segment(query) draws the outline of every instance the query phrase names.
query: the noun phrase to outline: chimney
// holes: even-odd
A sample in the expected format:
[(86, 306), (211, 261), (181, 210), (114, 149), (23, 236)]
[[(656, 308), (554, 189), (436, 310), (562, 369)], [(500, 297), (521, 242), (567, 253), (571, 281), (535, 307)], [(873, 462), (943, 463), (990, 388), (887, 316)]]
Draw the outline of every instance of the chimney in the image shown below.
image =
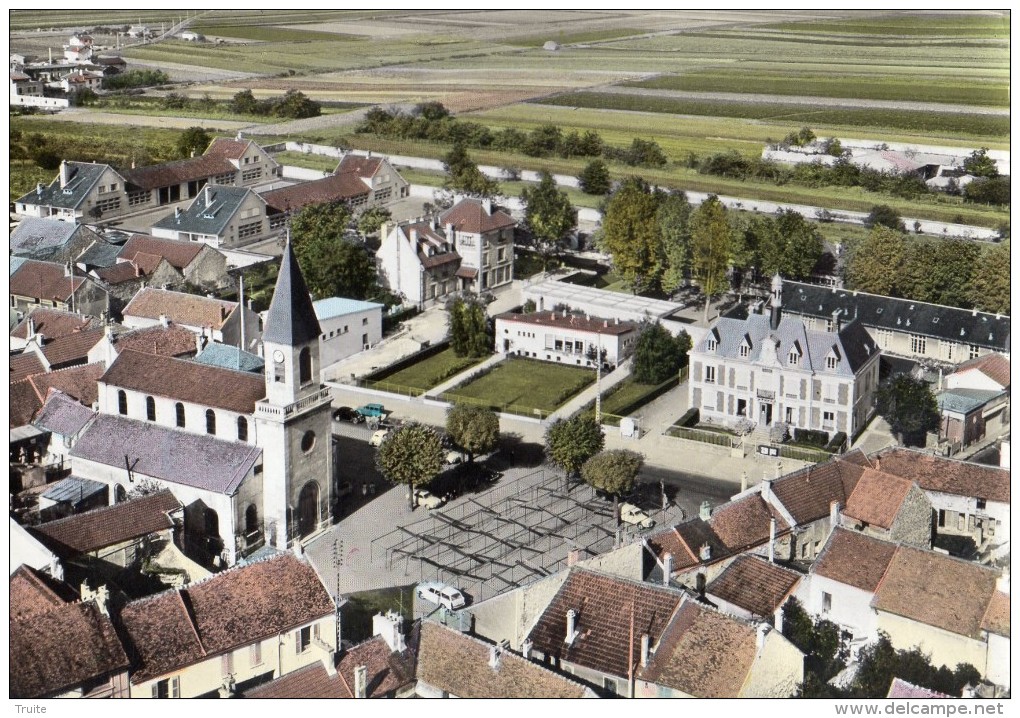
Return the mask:
[(839, 501), (834, 500), (830, 502), (830, 530), (834, 530), (835, 528), (839, 527), (841, 522), (840, 517), (840, 512), (841, 506)]
[(768, 557), (769, 563), (775, 563), (775, 546), (777, 527), (777, 522), (774, 517), (769, 520), (769, 534)]
[(448, 241), (455, 243), (456, 231), (452, 223), (448, 222), (446, 225), (446, 236)]
[(764, 649), (766, 637), (771, 628), (767, 623), (763, 622), (758, 624), (756, 632), (757, 636), (757, 648), (760, 650)]
[(1010, 596), (1010, 572), (1008, 567), (1005, 567), (996, 582), (996, 590)]
[(711, 517), (711, 506), (708, 500), (704, 500), (700, 506), (699, 514), (699, 518), (704, 521), (708, 521)]
[(228, 308), (225, 306), (221, 306), (220, 308), (221, 320), (225, 320), (229, 314)]
[(412, 245), (417, 245), (417, 229), (411, 228), (409, 232), (409, 237)]
[(177, 221), (179, 224), (180, 220), (180, 217), (182, 212), (180, 207), (178, 205), (174, 210), (174, 217)]
[(781, 460), (776, 462), (775, 469), (775, 479), (778, 480), (782, 475), (782, 471), (783, 465)]
[(169, 326), (169, 320), (166, 314), (160, 314), (159, 319), (160, 325), (165, 328)]
[(673, 570), (673, 554), (666, 552), (663, 557), (663, 584), (668, 586), (670, 581)]
[(526, 639), (522, 644), (521, 649), (522, 657), (526, 660), (530, 660), (533, 643), (530, 639)]
[(644, 633), (641, 637), (641, 664), (642, 668), (647, 667), (649, 658), (650, 648), (650, 636)]
[(604, 320), (603, 324), (603, 328), (608, 328), (609, 324), (608, 325), (608, 320)]
[(389, 611), (385, 614), (379, 613), (373, 616), (373, 635), (380, 635), (393, 652), (402, 652), (406, 649), (406, 645), (402, 630), (402, 626), (403, 620), (400, 614), (394, 611)]
[(30, 340), (35, 336), (36, 330), (34, 319), (30, 315), (27, 319), (26, 336), (26, 341)]
[(66, 160), (62, 160), (60, 166), (60, 184), (61, 188), (65, 188), (70, 179), (70, 174), (68, 166)]
[(772, 504), (772, 480), (763, 478), (760, 491), (762, 500), (767, 504)]
[(389, 222), (383, 222), (380, 227), (380, 239), (385, 240), (389, 233)]
[(700, 547), (699, 552), (699, 559), (702, 561), (707, 561), (711, 559), (711, 547), (707, 542)]
[(37, 196), (41, 196), (43, 192), (44, 188), (44, 184), (42, 182), (38, 182), (36, 188)]
[(566, 614), (566, 634), (565, 643), (571, 644), (576, 637), (577, 633), (576, 626), (576, 618), (577, 612), (573, 609), (569, 609)]
[(778, 327), (781, 319), (782, 287), (782, 279), (777, 272), (772, 281), (772, 298), (771, 305), (770, 328), (775, 331)]
[(490, 198), (483, 198), (481, 203), (483, 208), (487, 215), (492, 215), (492, 203)]
[(741, 493), (747, 490), (748, 483), (748, 479), (747, 472), (743, 471), (741, 475)]
[(832, 316), (832, 322), (833, 332), (838, 334), (842, 330), (841, 310), (838, 309), (833, 311)]
[(1005, 440), (1000, 443), (1000, 458), (999, 462), (1000, 468), (1010, 469), (1010, 441), (1005, 441)]
[(195, 157), (196, 153), (194, 149), (192, 149), (190, 153), (190, 157), (193, 158)]
[(498, 669), (500, 662), (500, 648), (496, 645), (490, 646), (488, 666), (493, 669)]
[(236, 140), (240, 141), (241, 140), (243, 139), (243, 133), (240, 131), (238, 131), (236, 135)]
[(367, 694), (367, 666), (361, 665), (354, 668), (354, 698), (366, 698)]
[(567, 558), (568, 566), (572, 566), (576, 564), (580, 559), (580, 550), (576, 548), (569, 550)]

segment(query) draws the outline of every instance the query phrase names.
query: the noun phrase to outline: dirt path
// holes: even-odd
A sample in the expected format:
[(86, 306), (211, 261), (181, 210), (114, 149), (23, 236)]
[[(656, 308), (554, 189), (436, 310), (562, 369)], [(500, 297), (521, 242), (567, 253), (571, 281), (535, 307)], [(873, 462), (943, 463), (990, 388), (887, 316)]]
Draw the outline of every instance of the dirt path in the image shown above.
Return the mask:
[(195, 125), (213, 129), (233, 131), (245, 128), (250, 123), (234, 121), (181, 117), (142, 115), (101, 112), (96, 112), (81, 108), (69, 108), (54, 114), (25, 115), (23, 119), (30, 120), (37, 119), (42, 120), (114, 125), (154, 127), (170, 129), (186, 129)]
[(939, 113), (995, 115), (1000, 116), (1010, 116), (1009, 108), (998, 108), (942, 103), (932, 103), (849, 98), (839, 98), (740, 93), (679, 91), (610, 86), (600, 89), (600, 93), (634, 95), (703, 101), (721, 101), (746, 102), (760, 104), (791, 104), (800, 105), (855, 108), (908, 110)]

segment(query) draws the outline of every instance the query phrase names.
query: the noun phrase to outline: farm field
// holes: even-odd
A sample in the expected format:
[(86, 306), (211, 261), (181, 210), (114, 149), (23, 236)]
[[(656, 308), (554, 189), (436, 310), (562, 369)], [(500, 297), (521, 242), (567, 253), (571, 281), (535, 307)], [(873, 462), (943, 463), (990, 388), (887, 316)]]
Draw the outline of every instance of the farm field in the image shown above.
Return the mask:
[(528, 415), (538, 413), (546, 416), (595, 380), (595, 370), (535, 360), (516, 358), (510, 358), (482, 376), (444, 393), (441, 398), (450, 401), (465, 401), (472, 404), (492, 407), (497, 410)]

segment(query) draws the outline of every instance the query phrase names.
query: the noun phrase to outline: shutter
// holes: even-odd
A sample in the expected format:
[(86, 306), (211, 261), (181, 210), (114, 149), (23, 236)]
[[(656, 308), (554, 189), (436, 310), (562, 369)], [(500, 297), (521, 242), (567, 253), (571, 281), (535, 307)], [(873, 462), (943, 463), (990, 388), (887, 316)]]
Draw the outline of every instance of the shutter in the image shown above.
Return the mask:
[(299, 629), (294, 633), (295, 641), (295, 654), (297, 655), (301, 653), (301, 629)]
[[(727, 404), (727, 412), (730, 416), (734, 414), (734, 395), (729, 394)], [(732, 373), (731, 376), (732, 378)]]
[(838, 403), (842, 406), (846, 406), (848, 403), (848, 385), (844, 383), (839, 385), (838, 390)]
[(722, 412), (725, 410), (724, 395), (721, 391), (717, 392), (716, 409), (717, 411)]
[(702, 389), (699, 387), (694, 387), (692, 393), (691, 408), (701, 409), (701, 405)]
[(691, 381), (702, 382), (702, 366), (701, 362), (693, 362)]
[(729, 373), (729, 387), (732, 388), (735, 386), (735, 368), (730, 368)]
[(812, 393), (814, 400), (821, 400), (821, 389), (822, 389), (820, 380), (814, 379), (816, 380), (812, 380)]
[(153, 684), (151, 688), (152, 692), (152, 698), (159, 698), (159, 684), (158, 682), (154, 684)]
[(807, 379), (801, 379), (800, 384), (800, 399), (803, 400), (807, 398), (806, 394), (807, 388)]
[(749, 369), (749, 390), (753, 392), (754, 390), (754, 385), (755, 373), (754, 369)]
[(180, 698), (179, 678), (175, 676), (171, 680), (171, 696), (174, 698)]

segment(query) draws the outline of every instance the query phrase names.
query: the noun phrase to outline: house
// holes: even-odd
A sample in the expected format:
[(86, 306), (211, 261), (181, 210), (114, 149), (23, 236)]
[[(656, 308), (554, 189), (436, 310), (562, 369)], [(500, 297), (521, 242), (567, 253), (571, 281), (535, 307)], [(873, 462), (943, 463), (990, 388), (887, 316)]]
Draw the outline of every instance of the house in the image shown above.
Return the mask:
[(46, 83), (39, 79), (32, 78), (21, 69), (15, 69), (11, 68), (10, 76), (9, 105), (14, 106), (24, 106), (50, 108), (55, 110), (69, 107), (71, 103), (70, 99), (63, 97), (55, 97), (47, 96), (45, 88)]
[(391, 229), (385, 224), (381, 230), (382, 242), (376, 253), (382, 280), (390, 290), (402, 297), (406, 303), (421, 307), (443, 301), (463, 288), (462, 280), (456, 276), (462, 258), (455, 250), (452, 244), (431, 220), (398, 224)]
[(866, 534), (925, 548), (930, 548), (932, 529), (932, 505), (923, 491), (912, 481), (874, 469), (864, 469), (849, 497), (839, 521)]
[(67, 43), (63, 45), (64, 57), (66, 61), (78, 63), (89, 63), (92, 58), (94, 41), (91, 35), (74, 33), (69, 39)]
[(34, 354), (48, 371), (52, 371), (86, 363), (88, 354), (103, 337), (105, 329), (101, 325), (52, 338), (37, 332), (29, 336), (21, 354)]
[(12, 351), (24, 349), (30, 337), (40, 334), (51, 339), (55, 339), (97, 327), (101, 324), (95, 317), (48, 308), (38, 307), (33, 309), (14, 326), (10, 333), (10, 347)]
[(177, 325), (214, 341), (240, 347), (248, 351), (257, 347), (261, 332), (259, 316), (248, 307), (242, 307), (239, 303), (150, 287), (146, 287), (138, 292), (123, 310), (123, 322), (125, 327), (136, 328)]
[(132, 190), (130, 205), (138, 208), (159, 207), (195, 198), (207, 185), (228, 186), (236, 184), (236, 168), (222, 157), (203, 155), (195, 157), (127, 170), (122, 173)]
[(555, 278), (537, 281), (522, 287), (521, 297), (523, 302), (532, 302), (538, 311), (550, 311), (565, 307), (569, 310), (616, 320), (639, 323), (643, 321), (656, 321), (675, 336), (683, 329), (696, 341), (704, 335), (705, 329), (676, 319), (671, 316), (684, 308), (684, 304), (606, 290), (564, 280), (568, 278)]
[(953, 364), (993, 353), (1002, 353), (1008, 357), (1010, 350), (1010, 317), (860, 292), (844, 290), (791, 281), (784, 281), (783, 310), (786, 314), (801, 317), (809, 328), (831, 331), (835, 311), (844, 323), (853, 319), (863, 324), (884, 353), (914, 359), (926, 359)]
[(67, 95), (72, 97), (83, 91), (88, 90), (93, 92), (101, 88), (103, 76), (102, 72), (93, 72), (78, 68), (69, 73), (61, 78), (60, 83), (60, 89)]
[(110, 294), (99, 282), (76, 271), (73, 266), (25, 259), (10, 276), (9, 292), (11, 308), (27, 313), (40, 305), (95, 316), (108, 315), (110, 310)]
[(95, 274), (110, 286), (119, 299), (126, 302), (142, 287), (182, 288), (186, 284), (206, 290), (212, 290), (232, 283), (227, 274), (225, 255), (205, 244), (158, 238), (134, 233), (120, 249), (115, 262), (110, 266), (95, 270)]
[(491, 644), (429, 620), (421, 623), (418, 651), (416, 696), (425, 697), (492, 698), (586, 698), (596, 696), (592, 689), (575, 679), (557, 672), (529, 658), (528, 654), (518, 655), (501, 645)]
[(494, 317), (496, 349), (502, 353), (590, 367), (594, 367), (600, 354), (604, 365), (615, 366), (630, 356), (634, 349), (640, 327), (634, 323), (591, 316), (552, 311), (544, 311), (527, 314), (504, 313)]
[(656, 645), (643, 639), (636, 672), (634, 693), (636, 697), (662, 698), (667, 697), (720, 698), (787, 698), (793, 695), (803, 681), (803, 654), (787, 639), (766, 623), (753, 624), (719, 612), (686, 596)]
[(75, 565), (89, 572), (89, 579), (114, 575), (124, 568), (138, 565), (145, 559), (159, 552), (162, 547), (173, 542), (175, 530), (183, 521), (183, 506), (168, 490), (155, 493), (108, 506), (104, 506), (29, 528), (30, 532), (67, 565)]
[(69, 476), (47, 486), (46, 490), (38, 496), (38, 512), (42, 521), (58, 520), (64, 517), (108, 505), (108, 488), (105, 484), (73, 476)]
[(476, 294), (511, 283), (513, 279), (514, 233), (516, 222), (509, 214), (493, 207), (491, 200), (464, 198), (439, 216), (438, 223), (446, 229), (445, 236), (462, 258), (457, 274), (463, 281), (463, 289)]
[(239, 248), (267, 239), (272, 235), (268, 220), (266, 203), (259, 195), (247, 188), (207, 184), (186, 209), (175, 208), (174, 213), (160, 220), (151, 227), (152, 236), (184, 241), (203, 242), (215, 248)]
[(409, 196), (409, 183), (404, 180), (385, 157), (375, 156), (369, 151), (365, 157), (350, 153), (344, 156), (334, 171), (334, 176), (344, 176), (358, 180), (366, 191), (351, 196), (349, 200), (354, 208), (386, 205)]
[(107, 287), (116, 307), (123, 307), (142, 288), (149, 284), (159, 287), (183, 286), (183, 276), (163, 258), (146, 255), (137, 260), (118, 262), (110, 266), (93, 270), (92, 274)]
[[(64, 572), (58, 557), (43, 545), (11, 516), (9, 516), (9, 530), (10, 572), (11, 576), (20, 571), (25, 571), (29, 570), (37, 576), (55, 579), (54, 583), (63, 580)], [(16, 602), (12, 593), (9, 604), (14, 607)]]
[(51, 388), (57, 389), (87, 406), (92, 406), (98, 399), (97, 381), (105, 371), (105, 366), (101, 363), (91, 363), (49, 372), (43, 370), (16, 381), (11, 382), (9, 391), (10, 399), (10, 429), (28, 425), (42, 407)]
[(333, 657), (336, 620), (334, 602), (310, 565), (288, 553), (240, 566), (191, 585), (127, 603), (121, 611), (120, 619), (133, 656), (130, 684), (131, 697), (175, 698), (218, 697), (245, 691), (259, 684)]
[(942, 423), (940, 427), (940, 439), (950, 442), (950, 453), (954, 452), (989, 435), (996, 436), (1008, 430), (1010, 418), (1010, 361), (1004, 354), (994, 353), (969, 360), (959, 365), (955, 371), (945, 377), (943, 390), (936, 396), (942, 416)]
[(10, 235), (10, 255), (58, 263), (75, 262), (84, 251), (95, 242), (102, 241), (100, 236), (87, 227), (76, 223), (45, 218), (25, 217)]
[(331, 297), (313, 302), (313, 307), (322, 332), (320, 336), (320, 349), (321, 365), (324, 369), (335, 363), (377, 344), (382, 338), (382, 320), (384, 305), (376, 303), (337, 297)]
[(42, 218), (53, 218), (72, 222), (118, 216), (125, 213), (131, 204), (132, 195), (127, 193), (125, 177), (107, 164), (62, 161), (58, 175), (49, 186), (39, 183), (34, 191), (27, 194), (15, 201), (15, 212), (20, 215)]
[(10, 655), (16, 658), (10, 664), (10, 697), (24, 699), (88, 697), (129, 697), (128, 658), (110, 619), (107, 605), (108, 595), (103, 589), (93, 598), (70, 604), (54, 591), (42, 577), (27, 569), (11, 575), (11, 620), (9, 625)]
[(36, 414), (32, 422), (33, 426), (49, 434), (49, 442), (42, 463), (62, 465), (67, 460), (69, 451), (74, 445), (80, 435), (96, 415), (92, 409), (83, 405), (75, 399), (56, 389), (50, 388), (46, 396), (43, 405)]
[(690, 353), (690, 406), (700, 409), (702, 418), (732, 424), (745, 419), (762, 427), (781, 422), (793, 427), (853, 436), (862, 430), (874, 410), (875, 395), (878, 387), (880, 350), (860, 322), (852, 321), (842, 327), (838, 315), (832, 333), (809, 329), (802, 320), (782, 315), (784, 282), (777, 274), (773, 279), (771, 316), (752, 314), (741, 320), (723, 317), (714, 323), (704, 338), (696, 343)]
[(89, 362), (103, 362), (106, 366), (110, 366), (124, 349), (173, 357), (194, 357), (204, 339), (191, 330), (177, 325), (167, 320), (166, 326), (161, 323), (153, 326), (136, 329), (128, 329), (107, 325), (104, 337), (89, 350), (88, 358)]
[(782, 631), (782, 608), (801, 583), (802, 575), (752, 554), (746, 554), (738, 557), (706, 587), (706, 598), (726, 614), (749, 620), (764, 621)]
[(234, 184), (240, 187), (249, 187), (265, 183), (282, 176), (282, 169), (266, 150), (253, 141), (244, 139), (240, 133), (234, 138), (215, 138), (206, 150), (203, 156), (223, 158), (236, 170), (237, 174)]
[(972, 536), (980, 552), (989, 552), (992, 557), (1008, 555), (1010, 550), (1010, 473), (1006, 469), (933, 456), (929, 453), (903, 448), (889, 448), (871, 456), (872, 463), (883, 471), (913, 481), (924, 491), (937, 515), (936, 532), (940, 535)]
[(955, 371), (945, 377), (945, 386), (949, 389), (966, 389), (1008, 392), (1011, 384), (1010, 361), (1003, 353), (993, 353), (968, 360), (958, 365)]

